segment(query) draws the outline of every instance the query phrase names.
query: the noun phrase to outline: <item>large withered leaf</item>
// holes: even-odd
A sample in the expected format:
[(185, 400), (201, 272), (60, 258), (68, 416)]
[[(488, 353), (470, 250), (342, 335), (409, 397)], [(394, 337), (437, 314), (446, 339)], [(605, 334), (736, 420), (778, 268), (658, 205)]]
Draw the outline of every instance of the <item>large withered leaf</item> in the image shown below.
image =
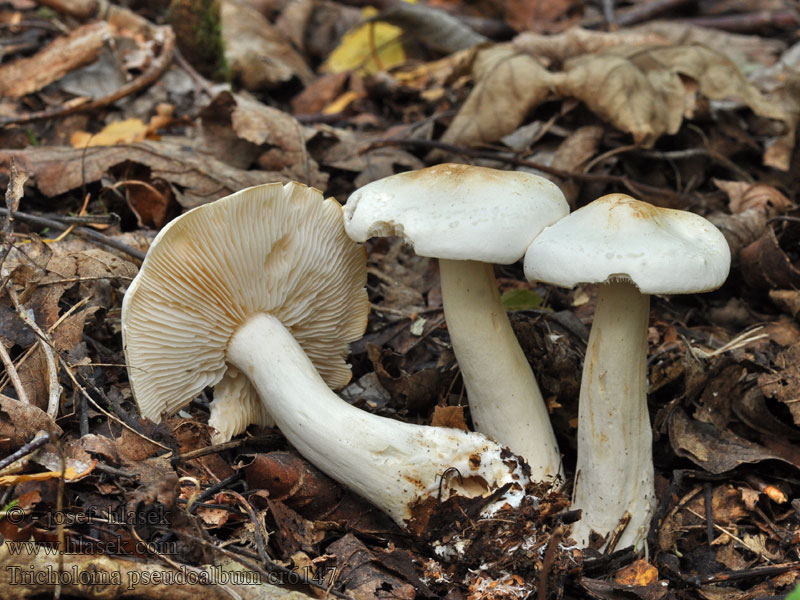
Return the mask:
[(694, 99), (690, 88), (683, 84), (683, 78), (689, 78), (696, 83), (698, 93), (712, 100), (733, 100), (746, 105), (759, 116), (785, 121), (786, 115), (779, 105), (766, 99), (753, 85), (749, 84), (734, 63), (720, 53), (696, 44), (679, 46), (618, 47), (596, 55), (585, 55), (572, 59), (565, 64), (565, 74), (557, 89), (561, 95), (579, 98), (592, 110), (618, 128), (632, 134), (636, 142), (651, 144), (661, 135), (677, 133), (683, 119), (693, 116)]
[(763, 96), (758, 89), (747, 81), (734, 63), (722, 54), (697, 44), (678, 46), (656, 46), (626, 45), (614, 47), (599, 53), (575, 56), (564, 63), (563, 71), (552, 73), (546, 70), (535, 57), (519, 53), (507, 45), (484, 50), (478, 55), (473, 68), (475, 87), (443, 137), (446, 142), (465, 145), (498, 140), (521, 124), (528, 113), (555, 91), (557, 96), (578, 98), (603, 119), (622, 131), (631, 133), (635, 142), (650, 145), (661, 135), (677, 133), (684, 118), (693, 117), (697, 94), (711, 100), (729, 100), (748, 106), (756, 115), (788, 123), (790, 119), (780, 104)]
[(552, 76), (535, 57), (521, 53), (509, 46), (497, 46), (482, 51), (477, 55), (473, 68), (476, 84), (474, 88), (442, 138), (444, 142), (467, 145), (495, 141), (515, 130), (523, 120), (528, 112), (545, 100), (550, 92)]

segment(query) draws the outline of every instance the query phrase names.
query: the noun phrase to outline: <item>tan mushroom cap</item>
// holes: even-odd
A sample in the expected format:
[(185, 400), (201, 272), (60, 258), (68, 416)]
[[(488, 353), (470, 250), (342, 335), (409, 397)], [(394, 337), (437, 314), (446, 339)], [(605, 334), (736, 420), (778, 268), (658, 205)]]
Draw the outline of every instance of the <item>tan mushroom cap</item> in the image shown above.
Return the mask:
[(248, 188), (210, 204), (197, 207), (174, 220), (158, 234), (123, 301), (122, 330), (130, 383), (142, 415), (157, 420), (163, 411), (175, 412), (204, 389), (219, 382), (228, 368), (225, 361), (227, 344), (236, 329), (255, 313), (268, 313), (280, 320), (300, 344), (326, 382), (334, 389), (347, 383), (352, 375), (345, 361), (349, 343), (361, 337), (365, 328), (369, 307), (365, 286), (366, 276), (365, 251), (347, 237), (343, 226), (341, 206), (333, 199), (325, 200), (318, 190), (293, 182), (285, 185), (278, 183)]

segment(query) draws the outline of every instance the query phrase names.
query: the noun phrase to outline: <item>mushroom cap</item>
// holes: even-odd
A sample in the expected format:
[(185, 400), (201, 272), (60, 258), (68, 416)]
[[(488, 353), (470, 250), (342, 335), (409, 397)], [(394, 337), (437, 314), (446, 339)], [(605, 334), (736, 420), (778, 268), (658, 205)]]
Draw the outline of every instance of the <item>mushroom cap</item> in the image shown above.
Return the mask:
[(356, 241), (363, 242), (374, 236), (399, 235), (410, 243), (418, 255), (453, 260), (470, 260), (506, 264), (519, 260), (530, 243), (543, 228), (568, 214), (569, 208), (561, 190), (549, 180), (529, 173), (447, 163), (415, 171), (399, 173), (370, 183), (356, 191), (349, 197), (344, 210), (345, 227), (349, 236)]
[(265, 312), (279, 319), (296, 339), (330, 387), (339, 387), (348, 382), (352, 373), (345, 361), (349, 343), (364, 334), (369, 307), (366, 291), (366, 252), (347, 237), (343, 228), (341, 206), (333, 199), (325, 200), (318, 190), (293, 182), (285, 185), (278, 183), (253, 187), (191, 210), (169, 223), (155, 238), (139, 272), (124, 296), (122, 311), (122, 333), (130, 383), (142, 415), (158, 421), (162, 412), (175, 412), (204, 389), (217, 383), (226, 372), (226, 349), (233, 332), (254, 313)]
[(622, 194), (610, 194), (597, 199), (544, 230), (531, 244), (525, 256), (524, 268), (527, 279), (568, 287), (583, 283), (597, 283), (627, 277), (645, 294), (693, 293), (713, 290), (722, 285), (727, 277), (730, 265), (730, 249), (721, 232), (705, 218), (689, 212), (657, 207)]

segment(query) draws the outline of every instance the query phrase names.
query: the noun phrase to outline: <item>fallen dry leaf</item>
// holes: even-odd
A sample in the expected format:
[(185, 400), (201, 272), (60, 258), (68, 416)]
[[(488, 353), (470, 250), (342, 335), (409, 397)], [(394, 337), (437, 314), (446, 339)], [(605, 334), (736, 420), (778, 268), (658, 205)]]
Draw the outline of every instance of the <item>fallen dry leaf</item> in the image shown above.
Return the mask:
[[(43, 473), (12, 475), (0, 476), (0, 486), (16, 485), (25, 482), (36, 481), (44, 481), (50, 479), (60, 479), (62, 476), (62, 471), (51, 471)], [(77, 481), (89, 475), (93, 470), (98, 461), (94, 460), (92, 464), (86, 469), (80, 472), (76, 471), (74, 467), (68, 466), (63, 472), (63, 477), (67, 481)]]
[(431, 422), (431, 426), (440, 427), (446, 427), (460, 429), (465, 431), (469, 431), (464, 418), (464, 411), (462, 406), (443, 406), (437, 405), (434, 409), (433, 417)]
[(51, 420), (47, 413), (33, 405), (24, 403), (0, 393), (0, 437), (8, 440), (3, 447), (9, 454), (31, 440), (38, 431), (52, 431), (58, 435), (62, 433), (61, 428)]
[[(406, 56), (402, 43), (403, 30), (397, 26), (378, 21), (362, 23), (343, 37), (340, 43), (330, 54), (320, 68), (323, 73), (338, 73), (350, 71), (354, 71), (364, 74), (369, 74), (399, 66), (406, 62)], [(365, 7), (362, 11), (363, 18), (368, 19), (377, 15), (378, 11), (373, 7)]]
[(744, 463), (755, 463), (767, 460), (786, 460), (764, 447), (749, 441), (726, 430), (721, 430), (711, 424), (690, 419), (682, 409), (676, 409), (672, 414), (669, 421), (669, 433), (672, 446), (677, 455), (687, 458), (710, 473), (719, 474), (733, 469)]
[(117, 144), (122, 144), (131, 143), (144, 140), (147, 136), (149, 129), (145, 123), (137, 118), (133, 118), (120, 121), (116, 121), (109, 124), (96, 134), (92, 134), (84, 131), (77, 131), (72, 134), (70, 141), (73, 148), (80, 148), (94, 146), (109, 146)]
[(293, 116), (254, 100), (222, 91), (201, 113), (204, 146), (221, 161), (245, 170), (255, 162), (266, 171), (280, 172), (285, 179), (299, 181), (324, 190), (327, 181), (327, 174), (320, 171), (318, 164), (306, 151), (306, 131)]
[(635, 586), (647, 586), (658, 582), (658, 570), (645, 559), (639, 559), (615, 573), (614, 578), (615, 583), (619, 584)]
[(800, 374), (800, 344), (795, 344), (779, 353), (775, 359), (775, 372), (765, 373), (758, 376), (758, 385), (765, 397), (774, 399), (783, 403), (790, 412), (795, 425), (800, 426)]
[(482, 142), (493, 142), (516, 129), (531, 109), (543, 102), (551, 93), (552, 76), (535, 57), (519, 52), (507, 45), (500, 45), (479, 52), (475, 60), (473, 71), (476, 85), (442, 137), (443, 142), (459, 145), (470, 145)]
[(131, 144), (83, 149), (68, 149), (52, 146), (31, 148), (24, 150), (0, 151), (0, 172), (7, 170), (12, 158), (25, 168), (40, 191), (47, 196), (55, 196), (83, 186), (88, 183), (98, 181), (113, 167), (127, 161), (143, 164), (151, 169), (151, 176), (176, 184), (174, 190), (179, 203), (185, 208), (191, 208), (250, 186), (271, 182), (287, 182), (287, 178), (279, 173), (255, 170), (246, 171), (234, 168), (209, 156), (201, 155), (191, 149), (191, 144), (184, 143), (179, 139), (148, 141)]
[(236, 0), (224, 0), (221, 5), (222, 34), (225, 44), (225, 55), (234, 76), (239, 79), (247, 90), (271, 89), (297, 78), (304, 84), (310, 83), (314, 76), (301, 55), (297, 53), (280, 31), (276, 28), (259, 12), (245, 2)]
[(18, 59), (0, 66), (0, 97), (18, 98), (36, 91), (64, 76), (71, 70), (95, 61), (104, 45), (112, 34), (112, 28), (104, 21), (97, 21), (79, 27), (64, 37), (59, 37), (32, 57)]

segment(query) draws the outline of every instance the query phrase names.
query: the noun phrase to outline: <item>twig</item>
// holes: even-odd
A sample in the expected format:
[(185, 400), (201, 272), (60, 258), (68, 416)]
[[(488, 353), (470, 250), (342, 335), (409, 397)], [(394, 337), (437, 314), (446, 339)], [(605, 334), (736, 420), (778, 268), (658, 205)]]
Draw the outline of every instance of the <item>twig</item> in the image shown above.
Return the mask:
[(213, 85), (205, 78), (197, 72), (194, 68), (185, 58), (177, 47), (174, 49), (174, 57), (179, 66), (192, 78), (199, 87), (201, 91), (211, 98), (214, 97)]
[(714, 515), (713, 510), (713, 494), (712, 487), (710, 482), (704, 482), (704, 500), (705, 510), (706, 526), (707, 544), (710, 549), (712, 547), (713, 539), (714, 538), (713, 533)]
[(612, 27), (616, 25), (615, 10), (614, 4), (614, 0), (602, 0), (602, 8), (604, 17), (608, 25)]
[(792, 29), (800, 25), (800, 20), (796, 11), (790, 9), (772, 11), (766, 10), (730, 15), (684, 18), (675, 21), (679, 23), (723, 30), (733, 32), (751, 32), (769, 28)]
[(36, 438), (21, 447), (16, 451), (2, 459), (0, 459), (0, 471), (1, 471), (16, 461), (30, 454), (50, 441), (51, 433)]
[(159, 34), (163, 37), (161, 45), (161, 52), (140, 75), (108, 95), (97, 100), (80, 103), (66, 104), (56, 107), (9, 117), (0, 117), (0, 126), (25, 123), (37, 120), (58, 118), (82, 111), (89, 111), (111, 105), (118, 100), (143, 89), (158, 79), (166, 70), (172, 61), (175, 47), (175, 37), (171, 27), (153, 27), (155, 37)]
[(10, 356), (6, 350), (4, 344), (0, 341), (0, 358), (5, 368), (6, 374), (8, 378), (11, 382), (17, 395), (17, 399), (21, 402), (26, 404), (30, 404), (30, 401), (20, 379), (17, 371), (15, 368)]
[(1, 268), (11, 250), (12, 246), (13, 224), (15, 215), (20, 201), (23, 195), (23, 186), (28, 177), (25, 171), (18, 171), (14, 158), (12, 156), (10, 167), (9, 180), (5, 196), (6, 208), (1, 214), (6, 217), (2, 229), (3, 252), (0, 258), (0, 266)]
[(53, 421), (56, 419), (60, 403), (62, 389), (58, 380), (58, 374), (57, 363), (53, 347), (53, 343), (49, 335), (40, 329), (33, 318), (19, 301), (19, 298), (11, 282), (6, 283), (6, 289), (20, 319), (36, 334), (40, 341), (41, 348), (44, 353), (47, 368), (48, 382), (48, 404), (47, 413)]
[(191, 514), (198, 505), (198, 503), (212, 496), (243, 477), (243, 473), (240, 471), (200, 492), (187, 506), (185, 511), (190, 514)]
[(687, 583), (698, 586), (714, 583), (734, 581), (759, 577), (765, 577), (776, 576), (794, 570), (800, 571), (800, 563), (790, 563), (790, 564), (760, 567), (717, 573), (710, 575), (689, 577), (684, 579)]
[[(118, 241), (114, 240), (103, 234), (93, 230), (82, 227), (75, 227), (71, 233), (87, 239), (99, 242), (99, 243), (122, 252), (138, 260), (144, 260), (145, 253)], [(49, 227), (61, 230), (67, 229), (70, 225), (52, 219), (20, 212), (15, 212), (14, 217), (18, 220), (42, 227)], [(0, 216), (6, 216), (9, 214), (8, 209), (0, 208)]]
[(626, 10), (617, 12), (615, 23), (616, 27), (624, 27), (650, 20), (658, 16), (687, 4), (693, 3), (696, 0), (654, 0), (650, 2), (636, 4)]
[[(115, 415), (106, 410), (101, 406), (90, 396), (86, 390), (77, 380), (72, 371), (75, 367), (68, 362), (63, 356), (58, 356), (64, 366), (66, 372), (73, 384), (92, 406), (108, 418), (115, 421), (136, 435), (149, 442), (167, 451), (171, 452), (170, 448), (148, 437)], [(94, 390), (99, 392), (95, 386), (91, 386)]]
[(121, 220), (119, 215), (115, 213), (110, 213), (106, 215), (48, 215), (44, 218), (49, 218), (66, 224), (85, 225), (111, 225), (118, 224)]
[(241, 439), (239, 440), (234, 440), (223, 443), (210, 446), (191, 451), (186, 453), (174, 456), (171, 460), (171, 464), (174, 466), (181, 462), (183, 462), (230, 449), (237, 448), (245, 444), (249, 440), (245, 439)]
[[(727, 535), (740, 544), (743, 548), (760, 556), (764, 560), (769, 563), (774, 562), (769, 557), (760, 550), (750, 545), (730, 531), (712, 522), (713, 527)], [(690, 508), (686, 507), (686, 511), (701, 519), (705, 519), (706, 518)]]
[(547, 597), (547, 579), (555, 557), (556, 550), (563, 536), (564, 530), (564, 526), (559, 524), (551, 533), (550, 539), (543, 560), (539, 580), (537, 595), (537, 600), (545, 600)]
[(268, 553), (263, 529), (264, 525), (262, 520), (260, 520), (255, 510), (249, 502), (238, 492), (231, 490), (226, 490), (222, 493), (233, 496), (243, 507), (246, 511), (253, 525), (256, 544), (262, 561), (266, 564), (270, 564), (273, 562)]

